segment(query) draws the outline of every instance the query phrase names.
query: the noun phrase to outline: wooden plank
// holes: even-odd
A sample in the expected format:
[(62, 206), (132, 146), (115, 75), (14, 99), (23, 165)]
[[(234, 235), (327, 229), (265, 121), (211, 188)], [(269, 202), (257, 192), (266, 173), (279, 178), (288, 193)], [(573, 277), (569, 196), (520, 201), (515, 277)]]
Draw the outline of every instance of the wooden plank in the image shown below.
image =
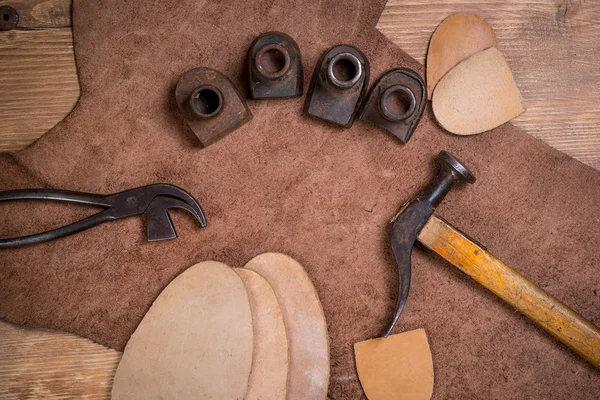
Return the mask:
[(18, 151), (33, 142), (66, 116), (74, 108), (79, 96), (79, 85), (73, 50), (72, 32), (69, 27), (59, 29), (37, 30), (28, 31), (16, 30), (0, 33), (0, 85), (2, 92), (2, 101), (0, 101), (0, 151)]
[(417, 60), (424, 62), (429, 39), (438, 24), (447, 16), (460, 12), (474, 13), (487, 19), (495, 31), (498, 39), (498, 47), (505, 54), (527, 106), (527, 111), (515, 120), (514, 124), (558, 149), (600, 170), (600, 91), (597, 86), (600, 81), (600, 1), (506, 0), (501, 2), (494, 0), (389, 0), (377, 26), (379, 30)]
[(113, 377), (122, 354), (83, 338), (70, 334), (46, 330), (36, 330), (19, 327), (0, 321), (0, 394), (0, 398), (5, 399), (39, 398), (48, 399), (110, 399)]
[(0, 6), (9, 6), (15, 9), (19, 15), (18, 28), (34, 29), (45, 28), (71, 27), (71, 12), (72, 0), (0, 0)]

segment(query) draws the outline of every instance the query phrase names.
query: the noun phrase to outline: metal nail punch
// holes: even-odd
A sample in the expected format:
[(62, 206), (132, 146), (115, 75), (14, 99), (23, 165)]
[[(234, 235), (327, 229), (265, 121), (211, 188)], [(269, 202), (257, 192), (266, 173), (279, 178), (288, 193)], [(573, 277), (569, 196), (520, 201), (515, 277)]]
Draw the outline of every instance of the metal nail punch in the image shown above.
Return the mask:
[(0, 192), (0, 201), (35, 199), (70, 202), (105, 207), (105, 210), (73, 223), (56, 229), (32, 235), (14, 238), (0, 239), (0, 248), (18, 247), (40, 243), (68, 236), (93, 227), (102, 223), (133, 216), (146, 215), (147, 237), (149, 241), (172, 239), (177, 237), (173, 224), (168, 213), (169, 209), (177, 208), (185, 210), (192, 214), (199, 222), (202, 227), (206, 227), (206, 219), (202, 210), (196, 200), (181, 188), (167, 184), (154, 184), (124, 191), (116, 194), (104, 195), (58, 190), (30, 189), (6, 191)]

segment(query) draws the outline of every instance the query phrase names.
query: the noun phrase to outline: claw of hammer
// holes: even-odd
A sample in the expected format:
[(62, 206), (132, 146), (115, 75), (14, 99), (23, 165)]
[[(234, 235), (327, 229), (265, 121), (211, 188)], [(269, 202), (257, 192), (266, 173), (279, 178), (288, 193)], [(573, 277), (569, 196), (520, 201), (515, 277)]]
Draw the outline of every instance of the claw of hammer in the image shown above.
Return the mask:
[(419, 234), (433, 213), (435, 209), (441, 202), (452, 187), (458, 182), (475, 183), (475, 177), (467, 167), (461, 162), (449, 153), (443, 151), (438, 154), (438, 161), (440, 165), (440, 172), (428, 186), (416, 197), (403, 205), (401, 209), (392, 221), (391, 239), (393, 252), (398, 266), (399, 280), (399, 291), (394, 315), (383, 336), (389, 336), (397, 322), (407, 300), (409, 292), (411, 275), (411, 258), (412, 250)]

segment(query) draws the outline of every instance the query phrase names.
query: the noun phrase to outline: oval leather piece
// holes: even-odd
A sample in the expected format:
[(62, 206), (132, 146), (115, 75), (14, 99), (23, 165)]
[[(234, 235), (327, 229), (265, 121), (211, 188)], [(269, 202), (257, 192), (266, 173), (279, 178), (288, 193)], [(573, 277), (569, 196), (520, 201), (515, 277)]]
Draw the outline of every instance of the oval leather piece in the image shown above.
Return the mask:
[(208, 261), (194, 265), (175, 278), (159, 295), (126, 345), (123, 356), (116, 372), (112, 393), (112, 399), (180, 399), (189, 398), (222, 400), (233, 399), (242, 399), (246, 393), (252, 360), (253, 336), (251, 311), (245, 287), (239, 276), (228, 266), (218, 262)]
[(425, 400), (431, 398), (433, 390), (433, 366), (431, 353), (426, 334), (423, 328), (390, 336), (386, 338), (378, 338), (356, 343), (354, 347), (357, 370), (361, 384), (366, 395), (369, 400), (400, 400), (404, 399), (417, 400)]
[(427, 54), (426, 67), (426, 72), (428, 99), (431, 99), (435, 87), (441, 78), (456, 65), (472, 55), (496, 45), (496, 36), (490, 25), (482, 18), (476, 15), (465, 13), (460, 13), (448, 17), (439, 24), (431, 38)]
[(432, 104), (434, 113), (437, 120), (443, 128), (452, 133), (459, 135), (471, 135), (481, 133), (497, 127), (513, 119), (525, 111), (524, 104), (509, 67), (502, 53), (494, 47), (476, 54), (456, 66), (441, 79), (434, 92)]
[(296, 261), (287, 255), (276, 253), (264, 253), (250, 260), (245, 267), (257, 272), (269, 282), (273, 289), (281, 307), (288, 338), (290, 364), (287, 400), (326, 399), (327, 395), (330, 370), (329, 351), (329, 341), (324, 314), (316, 291), (309, 277), (303, 267)]
[(254, 339), (253, 358), (248, 387), (244, 400), (280, 400), (286, 398), (289, 363), (287, 335), (280, 305), (270, 284), (259, 274), (249, 269), (237, 268), (233, 270), (241, 277), (248, 294), (252, 316)]

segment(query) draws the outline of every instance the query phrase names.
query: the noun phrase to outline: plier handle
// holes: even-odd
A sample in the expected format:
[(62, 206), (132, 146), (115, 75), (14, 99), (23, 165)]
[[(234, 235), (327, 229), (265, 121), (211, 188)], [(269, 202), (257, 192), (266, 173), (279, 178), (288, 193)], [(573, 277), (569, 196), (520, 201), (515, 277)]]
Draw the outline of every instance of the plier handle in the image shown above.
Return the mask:
[(123, 218), (140, 215), (146, 215), (147, 235), (149, 241), (172, 239), (177, 237), (173, 224), (167, 211), (174, 208), (184, 209), (193, 215), (203, 228), (207, 225), (206, 218), (197, 201), (189, 194), (177, 186), (166, 184), (153, 184), (108, 195), (104, 195), (60, 190), (34, 189), (25, 189), (0, 192), (0, 201), (11, 201), (31, 199), (36, 199), (77, 203), (103, 207), (106, 209), (81, 220), (59, 228), (44, 232), (21, 237), (0, 239), (0, 248), (18, 247), (40, 243), (68, 236), (82, 231), (103, 223)]

